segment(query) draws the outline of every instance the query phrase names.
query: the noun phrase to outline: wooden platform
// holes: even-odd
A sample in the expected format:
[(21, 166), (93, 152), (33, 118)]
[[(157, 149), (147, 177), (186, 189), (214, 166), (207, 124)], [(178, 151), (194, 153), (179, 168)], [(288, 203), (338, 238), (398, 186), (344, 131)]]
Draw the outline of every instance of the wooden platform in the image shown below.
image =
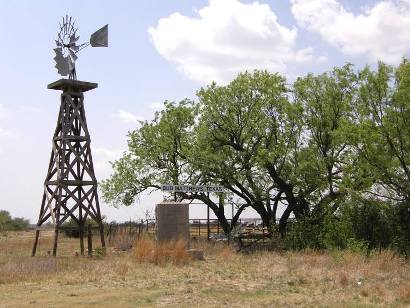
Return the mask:
[(78, 92), (85, 92), (94, 89), (98, 87), (98, 84), (96, 83), (87, 82), (83, 81), (66, 79), (60, 79), (60, 80), (53, 82), (48, 85), (48, 89), (50, 89), (66, 91), (70, 89), (73, 91)]

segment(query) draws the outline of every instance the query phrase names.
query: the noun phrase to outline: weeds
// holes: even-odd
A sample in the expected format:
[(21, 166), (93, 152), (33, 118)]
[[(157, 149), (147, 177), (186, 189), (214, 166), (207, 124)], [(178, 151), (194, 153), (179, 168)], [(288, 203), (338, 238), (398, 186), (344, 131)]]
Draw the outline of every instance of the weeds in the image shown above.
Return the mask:
[(124, 251), (130, 250), (133, 246), (133, 245), (137, 238), (137, 235), (130, 234), (127, 230), (120, 229), (110, 240), (110, 245), (115, 248), (119, 250)]
[[(0, 241), (0, 302), (6, 299), (8, 305), (18, 307), (27, 305), (27, 297), (47, 306), (58, 306), (62, 302), (53, 302), (61, 297), (53, 297), (52, 294), (67, 294), (63, 304), (67, 306), (75, 305), (75, 294), (99, 305), (136, 305), (126, 300), (141, 302), (144, 297), (152, 298), (151, 305), (198, 306), (213, 306), (226, 302), (234, 306), (321, 306), (325, 305), (332, 306), (341, 302), (353, 307), (371, 303), (383, 306), (407, 306), (410, 302), (410, 285), (408, 281), (410, 266), (404, 259), (388, 250), (368, 255), (351, 251), (335, 250), (331, 252), (311, 250), (300, 252), (283, 252), (261, 251), (246, 253), (238, 253), (227, 244), (202, 241), (195, 242), (191, 247), (204, 250), (207, 256), (205, 262), (192, 262), (186, 250), (186, 243), (182, 241), (160, 244), (149, 238), (141, 238), (133, 242), (132, 249), (119, 254), (113, 252), (113, 247), (107, 248), (106, 255), (99, 258), (74, 257), (72, 251), (79, 246), (78, 240), (62, 237), (58, 257), (28, 257), (32, 244), (32, 236), (29, 241), (26, 233), (21, 233), (21, 239), (15, 234)], [(48, 237), (43, 236), (42, 243), (50, 241)], [(29, 289), (43, 291), (29, 293)], [(42, 255), (47, 246), (43, 244)], [(98, 254), (98, 246), (93, 254)], [(208, 293), (202, 290), (215, 290)], [(117, 302), (120, 297), (124, 302)]]
[(341, 272), (339, 275), (339, 282), (341, 286), (345, 288), (346, 287), (348, 286), (348, 282), (349, 282), (347, 274), (345, 272)]
[(53, 258), (34, 258), (30, 259), (19, 259), (8, 262), (0, 267), (0, 283), (8, 283), (25, 280), (36, 279), (38, 275), (42, 276), (58, 272), (58, 267), (57, 260)]
[(410, 304), (410, 283), (406, 283), (406, 284), (400, 287), (399, 292), (399, 300), (403, 301), (405, 303)]
[(157, 244), (154, 240), (146, 238), (140, 238), (135, 242), (135, 246), (133, 251), (133, 255), (138, 262), (147, 262), (152, 263), (158, 265), (163, 265), (169, 263), (176, 265), (180, 265), (187, 264), (191, 260), (189, 255), (187, 252), (187, 243), (182, 240), (178, 240), (174, 242), (163, 243)]

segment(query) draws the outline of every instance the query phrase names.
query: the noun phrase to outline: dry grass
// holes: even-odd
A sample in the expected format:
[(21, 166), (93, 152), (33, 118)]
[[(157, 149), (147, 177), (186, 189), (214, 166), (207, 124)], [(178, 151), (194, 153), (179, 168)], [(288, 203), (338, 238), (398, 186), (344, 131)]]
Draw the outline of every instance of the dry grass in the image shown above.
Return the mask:
[(339, 275), (339, 281), (341, 286), (343, 287), (347, 287), (349, 282), (347, 274), (345, 272), (341, 272)]
[(184, 240), (180, 240), (173, 242), (157, 244), (153, 239), (147, 238), (139, 238), (134, 244), (133, 255), (138, 262), (149, 262), (158, 265), (163, 265), (169, 263), (176, 265), (181, 265), (186, 264), (190, 261), (190, 257), (187, 251), (187, 244)]
[(409, 304), (410, 306), (410, 282), (407, 282), (406, 284), (400, 287), (399, 292), (399, 298), (403, 301)]
[(104, 258), (75, 257), (74, 252), (78, 251), (79, 241), (62, 237), (58, 258), (47, 257), (47, 251), (51, 246), (50, 234), (42, 237), (39, 253), (40, 257), (30, 258), (33, 233), (19, 233), (0, 238), (0, 307), (24, 307), (29, 305), (33, 307), (100, 306), (104, 307), (179, 306), (207, 306), (256, 307), (305, 306), (310, 307), (403, 306), (410, 305), (410, 264), (402, 258), (388, 251), (366, 257), (352, 252), (319, 252), (315, 251), (295, 252), (269, 252), (261, 251), (248, 254), (239, 253), (223, 243), (193, 242), (191, 246), (205, 250), (206, 261), (191, 261), (185, 250), (185, 243), (180, 242), (158, 245), (147, 237), (139, 240), (130, 251), (118, 253), (109, 248)]
[(53, 258), (24, 259), (17, 258), (16, 260), (10, 261), (6, 263), (0, 267), (0, 283), (9, 283), (19, 281), (32, 281), (38, 279), (39, 274), (40, 275), (44, 276), (55, 273), (58, 271), (57, 260)]
[(115, 248), (124, 251), (128, 250), (132, 248), (136, 239), (137, 239), (137, 235), (131, 235), (126, 231), (128, 230), (121, 229), (111, 238), (110, 239), (110, 245)]

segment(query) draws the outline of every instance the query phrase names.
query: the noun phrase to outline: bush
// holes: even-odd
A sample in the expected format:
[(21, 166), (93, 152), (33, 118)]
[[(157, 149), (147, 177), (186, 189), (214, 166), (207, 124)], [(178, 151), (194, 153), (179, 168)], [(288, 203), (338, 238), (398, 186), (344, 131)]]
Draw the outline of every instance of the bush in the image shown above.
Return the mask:
[(25, 230), (28, 228), (29, 224), (29, 220), (27, 220), (23, 218), (12, 218), (9, 212), (3, 210), (1, 211), (0, 212), (0, 231), (12, 231)]
[(330, 214), (326, 214), (321, 217), (307, 217), (292, 224), (290, 230), (287, 234), (285, 240), (285, 246), (290, 249), (294, 249), (299, 250), (308, 248), (313, 249), (345, 249), (352, 241), (353, 235), (351, 223), (347, 217), (343, 215)]
[[(63, 226), (63, 231), (64, 233), (67, 237), (78, 238), (80, 237), (79, 227), (77, 223), (72, 219), (68, 220), (70, 221), (64, 223)], [(99, 225), (93, 220), (89, 218), (87, 218), (84, 224), (84, 236), (86, 236), (88, 231), (87, 230), (88, 225), (91, 224), (93, 228)]]
[(287, 248), (299, 250), (308, 248), (315, 249), (349, 249), (357, 252), (367, 250), (368, 254), (371, 250), (391, 248), (407, 256), (410, 256), (410, 206), (408, 203), (396, 204), (392, 204), (378, 200), (368, 199), (354, 199), (342, 205), (336, 213), (328, 213), (320, 217), (306, 217), (292, 224), (289, 231), (286, 236), (285, 243)]
[(356, 201), (355, 204), (351, 204), (345, 207), (343, 214), (352, 222), (352, 230), (356, 239), (365, 242), (368, 250), (387, 248), (391, 245), (393, 237), (393, 231), (390, 211), (393, 210), (392, 206), (384, 202), (377, 200), (366, 200), (362, 199)]
[(393, 207), (391, 216), (392, 226), (392, 247), (402, 254), (408, 257), (410, 256), (410, 202), (408, 203), (403, 203)]

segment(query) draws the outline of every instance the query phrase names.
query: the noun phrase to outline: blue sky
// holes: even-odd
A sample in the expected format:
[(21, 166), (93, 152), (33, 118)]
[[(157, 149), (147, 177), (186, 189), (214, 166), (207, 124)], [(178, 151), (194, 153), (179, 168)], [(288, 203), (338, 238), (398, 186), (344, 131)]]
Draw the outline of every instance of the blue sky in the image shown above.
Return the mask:
[[(109, 48), (88, 48), (82, 51), (76, 65), (78, 79), (99, 83), (99, 88), (87, 93), (85, 98), (87, 118), (92, 140), (92, 147), (97, 178), (103, 179), (110, 175), (109, 161), (119, 157), (126, 148), (126, 133), (138, 125), (137, 120), (151, 120), (163, 101), (195, 97), (196, 90), (214, 80), (222, 84), (229, 82), (239, 71), (258, 68), (281, 72), (291, 80), (308, 72), (319, 73), (350, 61), (360, 68), (366, 64), (374, 65), (379, 59), (395, 65), (410, 52), (410, 0), (358, 1), (338, 0), (270, 0), (256, 2), (243, 0), (113, 1), (0, 1), (0, 56), (1, 62), (0, 87), (0, 209), (6, 209), (14, 216), (22, 216), (35, 221), (39, 210), (42, 193), (42, 184), (45, 178), (59, 104), (59, 92), (46, 89), (48, 84), (60, 78), (54, 68), (53, 50), (59, 22), (65, 14), (73, 16), (79, 26), (80, 42), (86, 41), (90, 34), (105, 24), (109, 23)], [(110, 219), (120, 220), (141, 217), (146, 209), (152, 210), (152, 205), (161, 198), (161, 194), (143, 197), (134, 207), (117, 210), (102, 204), (102, 212)], [(206, 212), (195, 208), (193, 213), (202, 216)]]

